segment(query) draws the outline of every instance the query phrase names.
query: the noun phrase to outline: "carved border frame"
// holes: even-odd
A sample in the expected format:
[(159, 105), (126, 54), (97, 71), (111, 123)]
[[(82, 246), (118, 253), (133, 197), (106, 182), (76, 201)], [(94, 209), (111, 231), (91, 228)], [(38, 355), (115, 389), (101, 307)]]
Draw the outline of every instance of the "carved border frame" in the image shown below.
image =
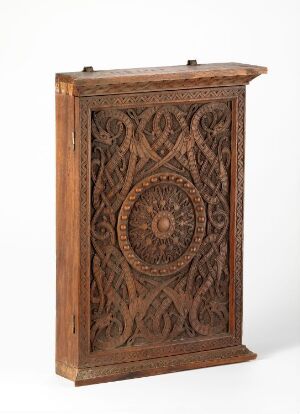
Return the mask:
[[(80, 266), (78, 324), (78, 363), (80, 367), (87, 367), (142, 360), (166, 356), (183, 354), (227, 347), (241, 344), (242, 328), (243, 235), (244, 169), (244, 123), (245, 101), (245, 86), (238, 86), (234, 87), (226, 87), (130, 94), (116, 95), (108, 95), (78, 98), (78, 106), (79, 110), (76, 135), (80, 137)], [(197, 338), (180, 343), (160, 344), (118, 349), (110, 351), (104, 351), (90, 352), (90, 217), (90, 200), (91, 116), (92, 111), (110, 107), (119, 108), (146, 106), (169, 103), (200, 103), (215, 100), (232, 100), (232, 139), (231, 144), (232, 152), (231, 175), (230, 217), (230, 304), (229, 333), (202, 339)]]

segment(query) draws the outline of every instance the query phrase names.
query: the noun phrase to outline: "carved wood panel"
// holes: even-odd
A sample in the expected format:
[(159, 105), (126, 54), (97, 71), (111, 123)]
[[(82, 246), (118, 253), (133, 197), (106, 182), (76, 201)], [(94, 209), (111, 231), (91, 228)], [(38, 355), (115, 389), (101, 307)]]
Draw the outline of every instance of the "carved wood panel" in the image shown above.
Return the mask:
[(171, 103), (115, 109), (105, 108), (91, 112), (91, 212), (90, 348), (92, 352), (143, 345), (176, 343), (185, 340), (209, 337), (229, 331), (229, 245), (232, 100), (200, 103)]
[(131, 70), (87, 73), (70, 73), (57, 75), (57, 205), (58, 219), (56, 372), (73, 380), (79, 385), (249, 360), (256, 356), (242, 345), (242, 299), (245, 84), (259, 74), (266, 72), (266, 68), (236, 64)]

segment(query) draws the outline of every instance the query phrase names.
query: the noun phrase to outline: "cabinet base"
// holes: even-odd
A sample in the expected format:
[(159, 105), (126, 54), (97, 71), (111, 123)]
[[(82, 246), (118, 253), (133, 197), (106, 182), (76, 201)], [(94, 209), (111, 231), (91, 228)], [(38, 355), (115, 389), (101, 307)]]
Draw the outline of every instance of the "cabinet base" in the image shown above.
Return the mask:
[(71, 380), (73, 380), (76, 386), (100, 383), (134, 378), (186, 370), (227, 364), (243, 362), (255, 359), (257, 355), (249, 350), (243, 345), (239, 345), (230, 347), (212, 350), (159, 358), (103, 366), (86, 368), (78, 368), (67, 365), (61, 362), (56, 362), (56, 373)]

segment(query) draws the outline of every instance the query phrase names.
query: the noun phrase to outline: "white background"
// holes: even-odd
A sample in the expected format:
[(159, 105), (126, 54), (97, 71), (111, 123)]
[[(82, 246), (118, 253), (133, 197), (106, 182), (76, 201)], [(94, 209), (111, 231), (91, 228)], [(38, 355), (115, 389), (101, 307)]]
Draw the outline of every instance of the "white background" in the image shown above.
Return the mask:
[[(180, 1), (93, 1), (89, 0), (31, 1), (0, 0), (0, 72), (0, 175), (1, 179), (0, 228), (1, 281), (0, 290), (0, 413), (7, 413), (180, 413), (278, 414), (300, 413), (300, 194), (299, 79), (300, 1), (236, 1), (232, 0)], [(199, 63), (234, 61), (269, 66), (269, 73), (254, 80), (247, 89), (247, 114), (244, 299), (244, 343), (260, 356), (253, 362), (79, 388), (54, 374), (55, 280), (55, 147), (54, 72), (81, 70), (83, 66), (93, 65), (95, 69), (102, 69), (185, 64), (186, 60), (196, 58)]]

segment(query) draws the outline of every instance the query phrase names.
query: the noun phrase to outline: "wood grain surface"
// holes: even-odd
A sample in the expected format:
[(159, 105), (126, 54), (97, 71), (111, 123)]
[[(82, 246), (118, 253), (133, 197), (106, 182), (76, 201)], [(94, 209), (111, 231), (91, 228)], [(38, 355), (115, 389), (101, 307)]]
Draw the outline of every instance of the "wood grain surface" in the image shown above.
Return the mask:
[(58, 73), (56, 76), (56, 88), (57, 92), (78, 96), (90, 96), (107, 93), (111, 94), (161, 90), (185, 89), (192, 88), (239, 85), (244, 85), (259, 75), (267, 72), (267, 68), (259, 66), (237, 63), (213, 63), (211, 64), (185, 65), (175, 66), (131, 69), (125, 69), (88, 71), (64, 73)]
[[(58, 374), (73, 380), (76, 386), (215, 365), (246, 361), (256, 357), (242, 343), (244, 145), (245, 83), (267, 69), (262, 67), (229, 63), (221, 64), (121, 70), (77, 73), (57, 75), (56, 112), (57, 160), (57, 281), (56, 334), (56, 370)], [(82, 96), (75, 96), (79, 90), (84, 91)]]

